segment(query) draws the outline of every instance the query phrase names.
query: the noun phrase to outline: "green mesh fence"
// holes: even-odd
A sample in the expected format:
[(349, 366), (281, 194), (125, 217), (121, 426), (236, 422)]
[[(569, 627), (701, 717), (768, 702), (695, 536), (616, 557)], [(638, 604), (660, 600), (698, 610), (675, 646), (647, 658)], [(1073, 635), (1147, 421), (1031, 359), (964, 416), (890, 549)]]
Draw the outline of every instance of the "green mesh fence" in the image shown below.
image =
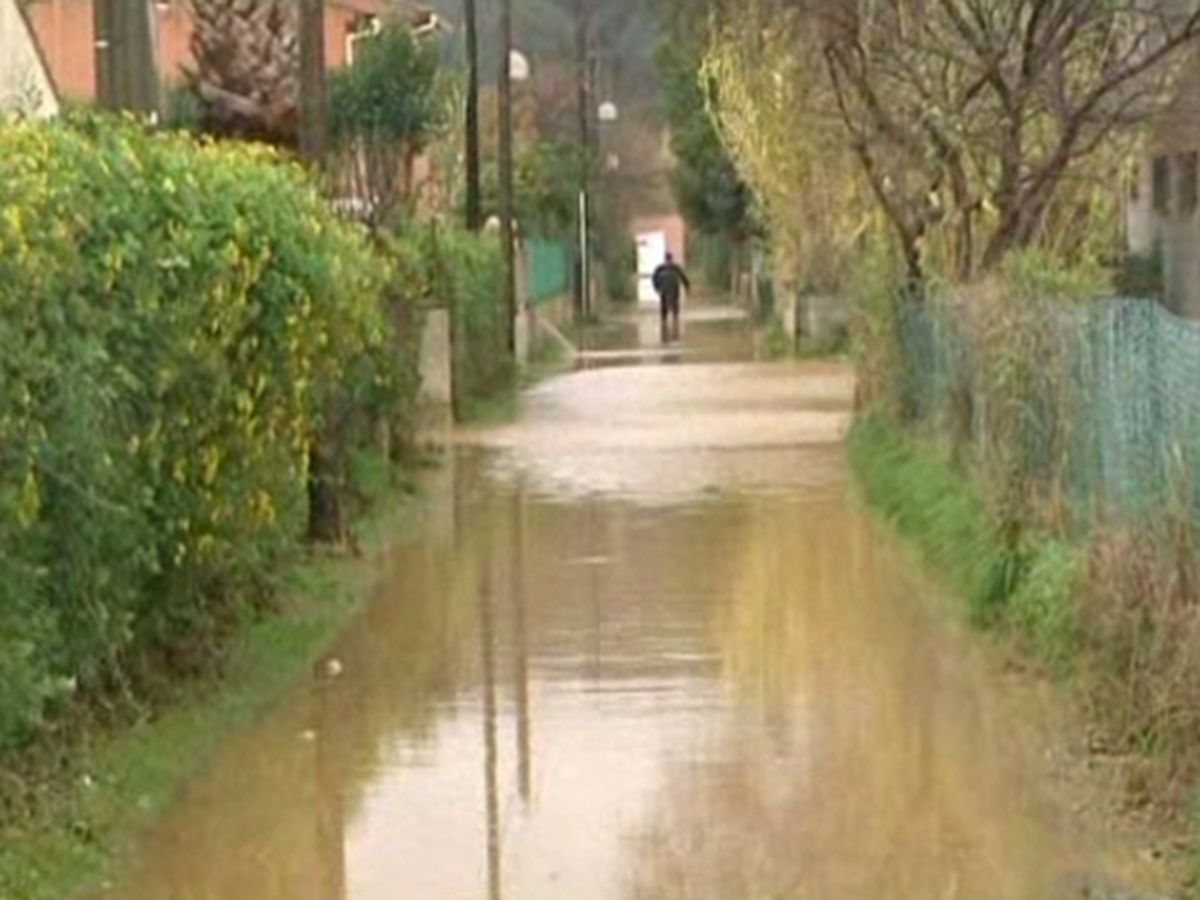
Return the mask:
[(900, 413), (913, 422), (946, 437), (989, 472), (1059, 501), (1076, 520), (1091, 521), (1099, 515), (1147, 516), (1169, 503), (1189, 503), (1192, 515), (1200, 514), (1200, 325), (1180, 319), (1153, 302), (1117, 299), (1076, 305), (1048, 304), (1009, 305), (998, 313), (944, 299), (898, 306), (895, 325), (900, 359), (895, 396)]
[(536, 303), (548, 302), (569, 292), (571, 283), (570, 268), (570, 248), (565, 242), (538, 238), (531, 238), (524, 243), (529, 275), (529, 294), (531, 302)]

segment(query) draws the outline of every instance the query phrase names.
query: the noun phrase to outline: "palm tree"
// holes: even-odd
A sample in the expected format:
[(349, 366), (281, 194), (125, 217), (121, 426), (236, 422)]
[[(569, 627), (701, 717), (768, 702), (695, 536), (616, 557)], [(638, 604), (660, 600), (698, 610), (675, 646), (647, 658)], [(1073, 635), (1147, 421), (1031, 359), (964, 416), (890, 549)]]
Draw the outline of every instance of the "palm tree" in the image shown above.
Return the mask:
[(202, 107), (201, 125), (207, 133), (293, 146), (297, 141), (299, 85), (299, 45), (293, 0), (193, 0), (194, 27), (190, 43), (194, 65), (188, 74)]

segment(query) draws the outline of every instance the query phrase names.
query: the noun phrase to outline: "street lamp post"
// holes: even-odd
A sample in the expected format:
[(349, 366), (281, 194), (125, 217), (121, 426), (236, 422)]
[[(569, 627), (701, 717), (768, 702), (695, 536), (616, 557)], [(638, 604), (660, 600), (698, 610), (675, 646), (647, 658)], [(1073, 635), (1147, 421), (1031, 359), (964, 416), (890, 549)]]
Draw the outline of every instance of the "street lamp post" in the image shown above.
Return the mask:
[(590, 18), (588, 0), (576, 0), (576, 70), (580, 144), (582, 161), (580, 179), (578, 209), (579, 275), (576, 290), (576, 316), (582, 321), (591, 311), (589, 234), (590, 204), (589, 190), (591, 157), (590, 98)]
[(513, 45), (512, 0), (501, 0), (501, 69), (499, 87), (499, 125), (500, 225), (504, 267), (504, 308), (508, 319), (507, 342), (510, 355), (516, 356), (516, 320), (517, 312), (513, 193), (514, 189), (513, 130), (512, 103)]

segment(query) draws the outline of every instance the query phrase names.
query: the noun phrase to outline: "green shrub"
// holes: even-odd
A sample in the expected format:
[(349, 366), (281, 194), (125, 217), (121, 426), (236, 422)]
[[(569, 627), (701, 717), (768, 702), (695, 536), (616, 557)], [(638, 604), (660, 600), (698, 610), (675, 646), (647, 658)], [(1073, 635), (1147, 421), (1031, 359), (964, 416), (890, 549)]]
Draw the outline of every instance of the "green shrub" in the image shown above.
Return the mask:
[(1076, 660), (1081, 648), (1080, 617), (1075, 599), (1084, 567), (1083, 556), (1077, 548), (1061, 540), (1049, 539), (1027, 548), (1023, 576), (1008, 601), (1010, 619), (1020, 632), (1027, 637), (1038, 656), (1055, 671), (1065, 673)]
[(897, 525), (897, 529), (914, 540), (927, 560), (948, 578), (951, 586), (969, 600), (972, 617), (980, 621), (994, 620), (1003, 604), (1015, 565), (1001, 549), (1004, 543), (989, 517), (985, 504), (969, 484), (933, 453), (915, 453), (896, 430), (879, 418), (868, 418), (856, 425), (849, 438), (848, 451), (868, 503)]
[(1162, 249), (1160, 244), (1156, 242), (1149, 254), (1131, 254), (1123, 260), (1115, 279), (1115, 287), (1118, 294), (1125, 297), (1162, 299), (1165, 293)]
[(243, 602), (265, 596), (271, 562), (294, 548), (306, 515), (307, 451), (328, 397), (348, 385), (402, 393), (412, 386), (381, 374), (395, 331), (383, 304), (390, 269), (353, 229), (334, 220), (300, 169), (262, 148), (197, 142), (186, 136), (148, 133), (135, 123), (85, 118), (57, 124), (12, 123), (0, 126), (0, 575), (0, 751), (26, 739), (58, 702), (132, 688), (149, 666), (191, 667), (203, 660)]
[(1002, 267), (1001, 276), (1004, 286), (1017, 300), (1052, 300), (1056, 301), (1089, 300), (1110, 293), (1112, 287), (1111, 274), (1099, 265), (1091, 262), (1070, 265), (1048, 250), (1033, 248), (1014, 253), (1006, 259)]
[(1082, 566), (1079, 551), (1060, 541), (1008, 534), (996, 524), (978, 490), (934, 450), (913, 445), (899, 430), (878, 416), (857, 422), (847, 442), (850, 459), (868, 504), (880, 511), (903, 534), (914, 541), (927, 561), (967, 600), (971, 620), (983, 625), (1008, 625), (1028, 641), (1044, 662), (1060, 672), (1073, 662), (1079, 644), (1078, 619), (1073, 600)]

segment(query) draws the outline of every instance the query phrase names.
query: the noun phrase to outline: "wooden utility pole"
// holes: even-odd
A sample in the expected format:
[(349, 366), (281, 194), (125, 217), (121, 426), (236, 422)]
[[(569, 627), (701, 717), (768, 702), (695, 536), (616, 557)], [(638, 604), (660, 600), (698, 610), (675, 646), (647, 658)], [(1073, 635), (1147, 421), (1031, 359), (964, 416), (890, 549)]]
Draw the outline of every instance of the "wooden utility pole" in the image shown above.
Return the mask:
[(514, 170), (513, 147), (512, 81), (513, 28), (512, 17), (512, 0), (501, 0), (501, 68), (499, 84), (499, 115), (500, 215), (501, 237), (504, 260), (504, 308), (508, 319), (507, 326), (508, 348), (511, 355), (516, 355), (516, 317), (517, 313), (515, 240), (514, 227)]
[[(315, 175), (319, 176), (325, 160), (328, 142), (326, 100), (326, 75), (324, 37), (324, 0), (298, 0), (297, 27), (299, 44), (298, 119), (298, 141), (300, 154)], [(347, 535), (340, 494), (340, 484), (343, 465), (338, 452), (338, 403), (331, 399), (326, 402), (324, 423), (311, 437), (308, 480), (309, 505), (308, 537), (314, 542), (331, 544), (343, 541)]]
[(589, 230), (590, 208), (590, 188), (589, 179), (592, 151), (591, 127), (590, 54), (590, 12), (588, 0), (576, 0), (576, 72), (581, 164), (579, 192), (577, 233), (579, 262), (575, 301), (577, 318), (582, 319), (591, 313), (590, 235)]
[(478, 231), (482, 225), (480, 137), (479, 114), (479, 62), (477, 12), (477, 0), (464, 0), (464, 12), (468, 77), (465, 118), (466, 210), (466, 224), (471, 231)]
[(160, 82), (157, 64), (153, 12), (149, 0), (94, 0), (93, 15), (97, 102), (103, 109), (135, 111), (150, 116), (158, 114), (161, 104)]
[(324, 29), (324, 0), (298, 0), (299, 74), (299, 148), (302, 156), (315, 169), (319, 169), (325, 160), (328, 142), (327, 126), (326, 75)]

